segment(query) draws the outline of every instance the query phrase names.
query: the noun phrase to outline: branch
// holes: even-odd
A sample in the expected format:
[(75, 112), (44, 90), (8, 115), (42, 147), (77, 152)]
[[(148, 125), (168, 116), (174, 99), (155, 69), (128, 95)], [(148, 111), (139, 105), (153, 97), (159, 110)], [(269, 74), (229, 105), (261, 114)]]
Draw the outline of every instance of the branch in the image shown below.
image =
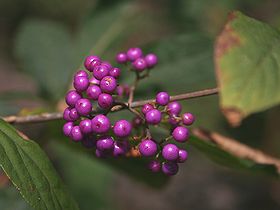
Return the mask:
[(244, 159), (248, 159), (261, 164), (270, 164), (274, 165), (277, 169), (277, 170), (280, 175), (280, 159), (278, 159), (262, 152), (262, 151), (252, 148), (233, 139), (224, 136), (215, 132), (211, 132), (204, 129), (198, 128), (194, 128), (196, 129), (192, 129), (192, 134), (197, 137), (203, 140), (212, 142), (222, 149), (235, 156)]
[[(4, 120), (9, 123), (13, 124), (34, 123), (49, 121), (61, 119), (63, 118), (63, 113), (59, 112), (55, 112), (53, 113), (44, 113), (36, 115), (20, 116), (11, 116), (3, 117)], [(176, 101), (190, 99), (202, 97), (211, 95), (218, 94), (218, 88), (213, 88), (211, 89), (206, 89), (204, 90), (187, 93), (171, 96), (170, 102), (171, 101)], [(156, 101), (153, 99), (148, 99), (150, 100), (146, 100), (136, 101), (131, 103), (129, 108), (135, 108), (140, 107), (147, 103), (152, 103)], [(127, 103), (118, 103), (117, 101), (116, 105), (111, 108), (111, 112), (115, 112), (124, 109), (129, 106), (129, 104)], [(95, 113), (100, 113), (100, 110), (97, 109), (92, 112)]]

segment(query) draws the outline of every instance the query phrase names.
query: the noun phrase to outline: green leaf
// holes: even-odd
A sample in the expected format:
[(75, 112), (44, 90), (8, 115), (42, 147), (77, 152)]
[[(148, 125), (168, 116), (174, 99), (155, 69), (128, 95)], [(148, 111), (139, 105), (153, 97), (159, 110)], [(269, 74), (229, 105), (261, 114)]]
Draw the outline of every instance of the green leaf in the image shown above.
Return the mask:
[(66, 188), (59, 177), (45, 153), (39, 146), (38, 144), (30, 140), (23, 139), (12, 126), (0, 119), (0, 164), (2, 168), (11, 180), (15, 186), (20, 192), (23, 197), (33, 208), (42, 210), (45, 209), (70, 209), (77, 210), (78, 206), (66, 189)]
[(212, 160), (219, 164), (224, 166), (230, 168), (247, 171), (253, 173), (257, 173), (264, 174), (276, 177), (280, 178), (279, 177), (279, 175), (275, 166), (275, 165), (264, 164), (260, 164), (252, 161), (251, 160), (243, 159), (237, 157), (231, 154), (214, 144), (210, 142), (202, 140), (196, 137), (192, 136), (189, 141), (190, 144), (210, 158)]
[(266, 24), (246, 16), (239, 12), (234, 12), (229, 15), (229, 18), (222, 32), (218, 37), (215, 46), (215, 55), (217, 79), (220, 87), (220, 101), (221, 107), (229, 121), (233, 125), (238, 125), (244, 117), (256, 112), (262, 111), (279, 104), (280, 100), (280, 86), (279, 80), (280, 76), (280, 32), (276, 29)]

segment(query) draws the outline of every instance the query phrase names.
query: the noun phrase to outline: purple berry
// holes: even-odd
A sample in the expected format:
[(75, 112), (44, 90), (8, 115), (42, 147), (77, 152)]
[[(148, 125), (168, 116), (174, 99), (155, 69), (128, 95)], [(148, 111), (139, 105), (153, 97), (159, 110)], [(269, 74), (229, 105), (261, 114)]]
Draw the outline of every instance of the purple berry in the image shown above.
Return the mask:
[(100, 87), (102, 91), (106, 93), (110, 93), (114, 92), (117, 86), (117, 82), (115, 78), (111, 76), (106, 76), (101, 80), (100, 85)]
[(99, 138), (96, 143), (96, 146), (99, 151), (105, 151), (112, 150), (114, 146), (114, 141), (112, 137), (108, 136), (103, 136)]
[(108, 66), (104, 65), (101, 65), (97, 66), (95, 69), (94, 67), (93, 74), (93, 75), (96, 79), (101, 80), (101, 79), (109, 74), (109, 70)]
[(97, 100), (99, 95), (100, 95), (102, 91), (101, 90), (99, 86), (97, 85), (90, 85), (87, 89), (86, 93), (89, 99)]
[(81, 141), (83, 138), (83, 136), (79, 126), (74, 126), (71, 131), (70, 137), (75, 141)]
[(153, 109), (146, 113), (145, 118), (147, 123), (150, 124), (155, 125), (160, 123), (162, 116), (161, 117), (161, 112), (159, 110), (155, 109)]
[(147, 139), (146, 140), (142, 140), (142, 141), (139, 146), (139, 150), (142, 155), (146, 157), (150, 157), (155, 155), (157, 152), (157, 145), (153, 140)]
[(87, 70), (91, 72), (92, 72), (95, 66), (99, 65), (101, 61), (99, 57), (98, 56), (90, 55), (91, 56), (87, 56), (84, 62), (84, 65)]
[(195, 116), (194, 118), (193, 114), (189, 113), (184, 113), (182, 116), (182, 120), (183, 124), (188, 125), (192, 125), (195, 120)]
[(173, 101), (175, 102), (171, 102), (167, 105), (167, 109), (170, 114), (172, 114), (177, 115), (181, 112), (182, 108), (179, 102)]
[(65, 100), (67, 104), (71, 107), (74, 107), (77, 101), (82, 98), (81, 94), (79, 93), (75, 90), (70, 90), (66, 95)]
[(117, 67), (113, 68), (112, 68), (109, 73), (109, 75), (115, 78), (119, 78), (119, 77), (121, 73), (121, 72), (120, 68), (115, 68)]
[(159, 92), (156, 96), (156, 103), (159, 105), (164, 106), (168, 104), (170, 99), (170, 97), (168, 93), (166, 92)]
[(113, 128), (113, 130), (114, 134), (118, 137), (126, 137), (130, 135), (132, 128), (131, 123), (126, 120), (120, 120), (116, 122)]
[(174, 162), (164, 162), (162, 165), (162, 172), (167, 175), (170, 176), (174, 175), (178, 173), (178, 164)]
[(132, 61), (136, 60), (136, 59), (141, 57), (142, 55), (142, 50), (139, 48), (130, 48), (127, 52), (127, 56), (128, 60)]
[(111, 124), (110, 125), (110, 120), (105, 115), (99, 114), (100, 115), (96, 115), (92, 120), (92, 128), (93, 132), (98, 133), (96, 134), (100, 134), (108, 132), (110, 128)]
[(95, 136), (89, 135), (91, 136), (86, 136), (83, 138), (81, 142), (84, 147), (88, 148), (92, 148), (96, 146), (96, 136)]
[(107, 154), (103, 151), (99, 151), (101, 150), (96, 149), (95, 153), (96, 157), (101, 158), (106, 158), (107, 156)]
[(147, 54), (145, 57), (145, 60), (148, 67), (151, 68), (155, 66), (157, 64), (158, 60), (157, 56), (155, 54), (149, 53), (151, 54)]
[(80, 115), (85, 116), (89, 114), (90, 114), (90, 113), (92, 110), (92, 105), (89, 99), (81, 98), (83, 99), (79, 99), (76, 103), (75, 107), (77, 111)]
[(107, 66), (110, 71), (112, 68), (113, 68), (111, 64), (107, 61), (104, 61), (104, 63), (103, 61), (101, 65), (103, 65)]
[(68, 122), (66, 123), (65, 123), (63, 127), (63, 131), (64, 135), (69, 137), (71, 135), (71, 131), (74, 126), (74, 123), (72, 122)]
[(67, 121), (73, 121), (73, 120), (70, 116), (70, 112), (71, 108), (69, 107), (68, 107), (64, 110), (63, 115), (63, 119)]
[(114, 101), (112, 96), (111, 95), (106, 93), (103, 93), (99, 95), (98, 100), (98, 105), (103, 109), (108, 109), (112, 107)]
[(154, 106), (150, 104), (147, 104), (143, 105), (143, 106), (141, 110), (144, 115), (148, 112), (154, 109)]
[(125, 91), (123, 86), (122, 85), (118, 85), (120, 86), (117, 86), (116, 91), (118, 96), (123, 96), (124, 95), (124, 91)]
[(116, 57), (116, 61), (121, 64), (124, 63), (128, 62), (127, 61), (127, 57), (126, 53), (121, 52), (119, 53), (118, 53)]
[(172, 126), (177, 126), (180, 122), (180, 121), (176, 115), (170, 115), (168, 121)]
[(93, 75), (89, 80), (90, 84), (97, 85), (99, 85), (100, 84), (100, 80), (96, 79)]
[(123, 140), (125, 141), (116, 141), (114, 142), (113, 155), (115, 157), (123, 156), (124, 155), (128, 152), (129, 148), (129, 144), (127, 140)]
[(70, 111), (69, 115), (73, 122), (74, 121), (75, 121), (80, 118), (80, 116), (77, 111), (76, 108), (72, 108)]
[(160, 162), (156, 160), (153, 160), (149, 162), (148, 167), (152, 172), (159, 172), (161, 168), (161, 163)]
[(74, 80), (73, 85), (76, 90), (80, 92), (84, 91), (88, 88), (89, 84), (89, 79), (86, 77), (82, 76), (78, 76), (74, 78)]
[(188, 154), (186, 150), (180, 149), (179, 152), (179, 156), (177, 160), (178, 163), (182, 163), (186, 161), (188, 157)]
[(147, 67), (147, 65), (145, 59), (141, 58), (139, 58), (135, 60), (132, 64), (134, 69), (140, 72), (144, 71)]
[(84, 77), (88, 77), (88, 76), (87, 72), (83, 70), (79, 70), (79, 71), (75, 73), (74, 78), (76, 77), (83, 76)]
[(163, 158), (169, 161), (174, 161), (178, 159), (179, 155), (179, 150), (177, 146), (173, 144), (166, 144), (163, 148), (162, 150), (162, 154)]
[(90, 119), (84, 119), (83, 121), (82, 119), (79, 125), (80, 129), (83, 134), (90, 134), (92, 132), (92, 128), (91, 121)]
[(189, 133), (188, 129), (182, 126), (179, 126), (175, 128), (172, 133), (173, 138), (178, 142), (186, 142), (189, 136)]

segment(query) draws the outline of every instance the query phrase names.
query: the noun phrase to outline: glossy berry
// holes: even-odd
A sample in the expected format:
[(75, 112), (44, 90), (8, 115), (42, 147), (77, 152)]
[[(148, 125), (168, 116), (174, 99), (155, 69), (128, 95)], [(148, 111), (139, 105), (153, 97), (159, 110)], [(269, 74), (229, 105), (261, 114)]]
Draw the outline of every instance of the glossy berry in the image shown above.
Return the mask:
[(183, 142), (187, 141), (188, 137), (189, 137), (189, 133), (188, 129), (182, 126), (179, 126), (177, 127), (173, 130), (172, 135), (175, 140), (179, 142)]
[(167, 109), (170, 114), (178, 115), (181, 111), (182, 110), (182, 106), (176, 101), (172, 102), (171, 102), (167, 105)]
[(100, 84), (100, 80), (96, 79), (93, 75), (89, 80), (90, 84), (97, 85), (99, 85)]
[(114, 67), (116, 68), (112, 68), (109, 72), (109, 75), (115, 78), (119, 78), (121, 73), (121, 72), (120, 68)]
[(83, 70), (79, 70), (79, 71), (75, 73), (74, 78), (76, 77), (83, 76), (84, 77), (88, 77), (88, 76), (87, 72)]
[(178, 163), (182, 163), (186, 161), (188, 157), (188, 154), (186, 150), (180, 149), (179, 150), (179, 156), (177, 160)]
[(100, 83), (100, 87), (102, 91), (106, 93), (110, 93), (114, 92), (117, 86), (117, 82), (115, 78), (111, 76), (106, 76), (103, 78), (102, 79)]
[(102, 93), (102, 92), (99, 86), (97, 85), (91, 85), (87, 88), (86, 93), (89, 99), (97, 100), (99, 95)]
[(90, 100), (85, 98), (81, 98), (83, 99), (80, 99), (76, 102), (75, 107), (77, 111), (79, 114), (80, 115), (85, 116), (89, 114), (90, 114), (90, 113), (92, 110), (92, 105)]
[(129, 142), (126, 140), (122, 141), (116, 141), (114, 142), (113, 155), (115, 157), (122, 156), (126, 154), (128, 152), (129, 148)]
[(66, 123), (65, 123), (63, 127), (63, 131), (64, 135), (69, 137), (71, 135), (71, 131), (74, 126), (74, 123), (72, 122), (68, 122)]
[(82, 140), (81, 142), (84, 147), (88, 148), (92, 148), (96, 146), (96, 136), (88, 135), (90, 136), (85, 136)]
[(164, 106), (168, 104), (170, 99), (170, 97), (168, 93), (166, 92), (159, 92), (156, 96), (156, 103), (159, 105)]
[(99, 114), (100, 115), (96, 115), (92, 120), (92, 128), (93, 132), (97, 133), (98, 134), (102, 134), (108, 132), (110, 128), (111, 124), (110, 125), (110, 120), (105, 115)]
[(147, 67), (147, 65), (145, 59), (141, 58), (139, 58), (135, 60), (132, 64), (132, 65), (134, 69), (140, 72), (144, 71)]
[(150, 111), (154, 109), (154, 106), (150, 104), (147, 104), (143, 105), (143, 106), (141, 110), (143, 114), (145, 114)]
[(150, 111), (146, 113), (145, 118), (147, 123), (150, 124), (155, 125), (160, 123), (161, 119), (161, 113), (160, 111), (156, 109), (154, 109), (150, 110)]
[(147, 139), (146, 140), (142, 140), (142, 141), (139, 145), (139, 150), (142, 156), (149, 157), (156, 155), (157, 151), (157, 145), (153, 140)]
[(71, 108), (69, 107), (68, 107), (64, 110), (63, 115), (63, 119), (66, 121), (73, 121), (73, 120), (70, 116), (70, 112)]
[(128, 60), (133, 61), (141, 57), (142, 55), (142, 50), (139, 48), (130, 48), (127, 52), (127, 56)]
[(114, 134), (118, 137), (126, 137), (130, 135), (131, 133), (132, 127), (131, 123), (126, 120), (120, 120), (116, 122), (113, 128), (113, 130)]
[(174, 162), (171, 162), (167, 161), (169, 162), (164, 162), (162, 165), (162, 172), (167, 175), (170, 176), (174, 175), (178, 173), (178, 164)]
[(108, 136), (103, 136), (101, 137), (97, 140), (96, 145), (97, 149), (101, 151), (112, 150), (114, 146), (114, 141), (112, 137)]
[(156, 55), (151, 53), (149, 55), (148, 53), (145, 57), (145, 60), (148, 67), (151, 68), (155, 66), (158, 62), (158, 59)]
[(99, 107), (103, 109), (107, 109), (111, 108), (112, 104), (113, 106), (113, 98), (110, 94), (104, 93), (103, 93), (99, 95), (98, 100), (98, 105), (101, 106)]
[(81, 141), (83, 138), (83, 136), (79, 126), (74, 126), (71, 131), (71, 132), (70, 136), (72, 140), (77, 141)]
[(180, 121), (176, 115), (169, 115), (169, 117), (168, 122), (173, 126), (177, 126), (180, 122)]
[(127, 57), (126, 53), (121, 52), (119, 53), (118, 53), (116, 57), (116, 61), (121, 64), (124, 63), (126, 63), (128, 58)]
[(195, 120), (195, 117), (190, 113), (184, 113), (182, 116), (182, 120), (183, 124), (188, 125), (192, 125)]
[(76, 76), (78, 77), (74, 77), (74, 80), (73, 85), (75, 89), (79, 92), (83, 92), (84, 91), (88, 88), (89, 84), (89, 79), (87, 77), (83, 76)]
[(95, 69), (94, 67), (93, 74), (93, 75), (96, 79), (101, 80), (101, 79), (109, 74), (109, 70), (108, 66), (104, 65), (101, 65), (97, 66)]
[(65, 100), (67, 104), (71, 107), (74, 107), (77, 101), (82, 98), (82, 95), (75, 90), (70, 90), (66, 95)]
[(79, 125), (80, 129), (83, 134), (88, 134), (92, 133), (92, 129), (91, 120), (89, 119), (83, 119), (85, 120), (81, 120)]
[(169, 161), (174, 161), (178, 159), (179, 155), (179, 151), (178, 147), (174, 144), (168, 144), (164, 146), (162, 150), (162, 154), (163, 158)]
[(104, 65), (108, 67), (109, 71), (113, 68), (112, 65), (107, 61), (105, 61), (100, 64), (103, 65)]
[(159, 172), (161, 168), (161, 163), (160, 162), (156, 160), (153, 160), (149, 162), (148, 167), (152, 172)]
[(75, 121), (80, 118), (80, 116), (77, 111), (76, 108), (72, 108), (70, 111), (69, 115), (73, 122), (74, 121)]
[(95, 66), (99, 64), (100, 64), (100, 58), (98, 56), (90, 55), (91, 56), (87, 56), (84, 62), (84, 65), (87, 70), (91, 72), (92, 72)]

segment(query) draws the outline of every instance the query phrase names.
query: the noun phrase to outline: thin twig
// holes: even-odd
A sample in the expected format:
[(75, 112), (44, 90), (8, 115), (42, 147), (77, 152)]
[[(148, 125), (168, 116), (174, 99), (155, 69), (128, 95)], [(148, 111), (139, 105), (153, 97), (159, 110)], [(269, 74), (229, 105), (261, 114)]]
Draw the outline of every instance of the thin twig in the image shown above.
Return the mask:
[[(3, 117), (4, 120), (9, 123), (13, 124), (34, 123), (49, 121), (61, 119), (63, 118), (63, 113), (59, 112), (55, 112), (53, 113), (44, 113), (35, 115), (21, 116), (11, 116)], [(176, 101), (190, 99), (202, 97), (211, 95), (218, 94), (218, 88), (211, 88), (213, 89), (208, 89), (177, 95), (171, 96), (171, 100), (169, 101)], [(144, 100), (132, 102), (130, 105), (130, 108), (135, 108), (140, 107), (147, 103), (152, 103), (156, 101), (154, 99), (150, 99), (148, 100)], [(127, 103), (119, 102), (121, 103), (116, 103), (116, 105), (111, 108), (111, 111), (114, 112), (124, 109), (129, 106), (128, 103)], [(101, 111), (99, 110), (95, 110), (94, 113), (98, 113)]]

